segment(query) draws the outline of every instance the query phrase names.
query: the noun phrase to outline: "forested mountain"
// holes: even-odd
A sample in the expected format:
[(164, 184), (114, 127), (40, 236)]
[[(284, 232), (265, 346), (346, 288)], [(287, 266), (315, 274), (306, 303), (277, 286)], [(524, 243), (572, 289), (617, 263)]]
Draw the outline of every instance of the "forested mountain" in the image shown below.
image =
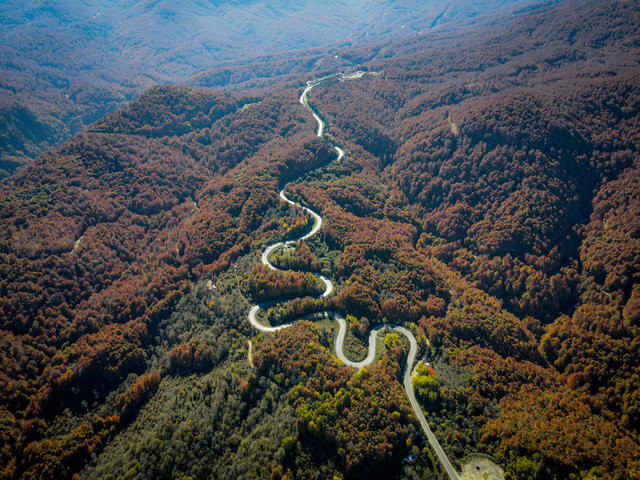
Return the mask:
[[(532, 0), (452, 0), (447, 2), (406, 0), (386, 2), (331, 0), (270, 1), (248, 0), (219, 2), (199, 1), (160, 1), (120, 0), (80, 2), (39, 0), (29, 2), (3, 1), (0, 8), (0, 179), (48, 148), (68, 138), (102, 116), (136, 97), (146, 88), (158, 82), (177, 82), (190, 75), (219, 63), (287, 51), (286, 58), (295, 58), (298, 54), (290, 51), (321, 48), (304, 54), (318, 62), (337, 46), (359, 44), (386, 37), (398, 38), (433, 29), (472, 21), (477, 14), (504, 10), (527, 4)], [(306, 73), (314, 70), (307, 63)]]
[[(447, 478), (424, 437), (400, 383), (407, 347), (396, 334), (381, 335), (377, 362), (357, 372), (338, 361), (334, 354), (336, 327), (332, 321), (302, 321), (281, 332), (258, 335), (246, 319), (250, 306), (258, 301), (283, 299), (264, 312), (264, 319), (277, 324), (323, 308), (342, 313), (349, 324), (345, 350), (354, 359), (364, 358), (369, 330), (387, 322), (407, 327), (417, 339), (422, 363), (414, 384), (432, 429), (457, 469), (484, 454), (503, 469), (505, 479), (633, 479), (640, 473), (640, 10), (634, 1), (568, 0), (539, 4), (505, 14), (479, 16), (454, 30), (445, 29), (315, 53), (310, 51), (223, 63), (194, 74), (181, 86), (157, 85), (129, 104), (106, 115), (0, 184), (0, 479), (119, 478)], [(258, 263), (265, 245), (309, 231), (311, 219), (277, 197), (285, 181), (290, 195), (323, 215), (322, 232), (293, 248), (275, 250), (271, 260), (286, 272), (271, 270)], [(357, 69), (365, 73), (348, 81), (338, 76), (315, 86), (308, 100), (328, 126), (324, 140), (314, 137), (315, 121), (298, 99), (305, 83), (316, 75)], [(315, 277), (307, 272), (321, 272), (335, 280), (335, 293), (323, 299)], [(19, 127), (24, 137), (38, 131), (37, 119), (18, 112), (33, 129)], [(330, 141), (346, 150), (339, 162)], [(457, 12), (450, 6), (439, 19)]]
[[(377, 316), (376, 303), (387, 317), (416, 321), (434, 345), (444, 347), (443, 381), (451, 365), (470, 376), (458, 384), (450, 383), (432, 416), (436, 424), (448, 424), (450, 450), (462, 454), (482, 442), (493, 455), (503, 458), (514, 478), (566, 478), (573, 469), (591, 478), (634, 478), (638, 471), (638, 350), (637, 298), (640, 252), (638, 248), (638, 165), (639, 12), (635, 4), (572, 2), (552, 8), (544, 7), (513, 22), (508, 30), (471, 31), (468, 38), (452, 46), (450, 38), (395, 44), (393, 56), (374, 54), (367, 66), (382, 75), (320, 88), (313, 99), (330, 126), (329, 134), (375, 164), (390, 197), (413, 224), (417, 250), (452, 277), (450, 302), (440, 314), (412, 313), (410, 298), (396, 294), (397, 311), (385, 312), (384, 292), (361, 301), (369, 318)], [(318, 180), (315, 185), (305, 184), (303, 196), (312, 204), (321, 200), (326, 217), (325, 235), (343, 243), (346, 215), (359, 214), (368, 183)], [(371, 281), (349, 272), (349, 286), (337, 298)], [(360, 272), (365, 270), (372, 246), (361, 246)], [(369, 208), (368, 215), (389, 217), (388, 211)], [(437, 51), (426, 48), (430, 41)]]

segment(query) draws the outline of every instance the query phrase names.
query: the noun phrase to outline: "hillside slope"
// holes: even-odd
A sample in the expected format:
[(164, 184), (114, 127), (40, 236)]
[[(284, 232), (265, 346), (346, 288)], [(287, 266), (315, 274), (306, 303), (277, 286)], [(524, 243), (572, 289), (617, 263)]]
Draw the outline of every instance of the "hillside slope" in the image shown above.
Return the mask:
[[(383, 74), (318, 89), (314, 102), (330, 126), (329, 134), (346, 149), (371, 157), (389, 197), (415, 224), (418, 250), (439, 263), (456, 278), (448, 310), (421, 318), (411, 311), (412, 301), (399, 296), (393, 316), (416, 321), (433, 343), (447, 352), (436, 367), (443, 375), (454, 367), (471, 376), (470, 382), (448, 383), (447, 397), (432, 414), (434, 422), (450, 425), (446, 441), (451, 451), (463, 454), (479, 448), (498, 457), (516, 478), (566, 478), (573, 470), (603, 478), (631, 478), (636, 474), (639, 449), (637, 405), (638, 342), (637, 303), (640, 259), (637, 240), (639, 150), (640, 12), (627, 2), (568, 2), (564, 5), (535, 9), (503, 30), (474, 31), (454, 45), (439, 40), (437, 52), (429, 49), (431, 39), (394, 44), (363, 66)], [(319, 179), (303, 193), (306, 199), (323, 197), (327, 236), (344, 244), (345, 211), (359, 215), (371, 184)], [(348, 288), (357, 290), (356, 281), (368, 286), (366, 277), (351, 275)], [(358, 247), (364, 267), (374, 244)], [(368, 215), (389, 217), (389, 212), (369, 207)], [(377, 315), (375, 301), (364, 312), (369, 319)], [(377, 300), (384, 315), (384, 289)]]

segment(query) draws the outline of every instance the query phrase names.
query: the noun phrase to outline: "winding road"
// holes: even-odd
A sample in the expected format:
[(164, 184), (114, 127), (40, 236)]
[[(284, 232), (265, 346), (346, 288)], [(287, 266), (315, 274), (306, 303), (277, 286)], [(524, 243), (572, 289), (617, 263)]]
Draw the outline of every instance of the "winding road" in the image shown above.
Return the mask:
[[(280, 302), (270, 301), (254, 305), (250, 310), (248, 318), (252, 326), (263, 332), (274, 332), (287, 328), (297, 321), (302, 320), (315, 320), (330, 318), (338, 322), (339, 328), (335, 343), (335, 355), (347, 366), (360, 369), (374, 362), (376, 351), (376, 344), (378, 333), (382, 331), (393, 330), (403, 335), (408, 339), (410, 346), (403, 378), (403, 385), (415, 414), (419, 421), (428, 441), (436, 454), (444, 469), (452, 480), (459, 480), (458, 474), (430, 428), (427, 421), (415, 396), (411, 380), (413, 369), (418, 347), (415, 339), (412, 333), (404, 327), (388, 324), (376, 327), (370, 333), (369, 338), (368, 353), (365, 359), (359, 362), (353, 362), (344, 355), (343, 347), (347, 329), (347, 323), (344, 317), (337, 312), (325, 311), (304, 316), (288, 323), (276, 326), (267, 326), (259, 322), (256, 316), (260, 309), (265, 309)], [(303, 240), (310, 238), (320, 231), (323, 221), (322, 217), (311, 209), (291, 200), (287, 197), (284, 188), (279, 193), (280, 198), (291, 205), (302, 209), (314, 219), (314, 225), (310, 232), (295, 240), (274, 243), (266, 248), (261, 256), (261, 262), (272, 270), (277, 268), (269, 262), (269, 255), (278, 248), (293, 245)], [(308, 95), (312, 88), (328, 80), (324, 78), (314, 82), (308, 82), (299, 99), (300, 103), (306, 107), (312, 114), (318, 125), (316, 135), (322, 139), (326, 124), (310, 106), (308, 102)], [(332, 281), (325, 276), (314, 272), (318, 279), (325, 284), (325, 289), (319, 298), (325, 298), (335, 290)], [(356, 72), (348, 75), (344, 74), (337, 75), (340, 80), (356, 79), (363, 76), (363, 72)], [(344, 156), (344, 152), (341, 148), (333, 146), (338, 154), (337, 161), (341, 160)]]

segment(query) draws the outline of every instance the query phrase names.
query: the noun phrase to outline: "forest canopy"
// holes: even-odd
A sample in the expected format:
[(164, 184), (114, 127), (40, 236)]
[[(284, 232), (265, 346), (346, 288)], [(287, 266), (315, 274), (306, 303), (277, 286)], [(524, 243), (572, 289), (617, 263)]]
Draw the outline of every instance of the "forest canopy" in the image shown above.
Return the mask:
[[(439, 441), (458, 469), (471, 454), (486, 455), (505, 470), (505, 479), (630, 479), (640, 472), (640, 189), (640, 13), (633, 2), (596, 0), (546, 3), (501, 16), (481, 17), (461, 35), (446, 29), (374, 45), (339, 48), (340, 70), (363, 70), (359, 79), (328, 81), (313, 88), (308, 100), (327, 123), (327, 139), (316, 138), (314, 118), (298, 101), (303, 84), (323, 68), (302, 54), (278, 65), (270, 58), (238, 64), (238, 71), (273, 77), (267, 89), (257, 84), (241, 93), (215, 89), (225, 70), (215, 69), (189, 79), (190, 86), (158, 85), (43, 155), (0, 185), (0, 478), (311, 478), (428, 478), (443, 475), (404, 393), (401, 376), (407, 349), (400, 336), (380, 334), (377, 362), (358, 372), (340, 363), (334, 355), (336, 327), (329, 319), (298, 323), (275, 334), (257, 334), (246, 319), (251, 304), (275, 300), (260, 320), (279, 324), (322, 309), (340, 312), (347, 320), (346, 353), (357, 361), (365, 356), (367, 332), (382, 324), (404, 325), (417, 339), (420, 360), (412, 384)], [(309, 232), (312, 219), (277, 196), (284, 184), (291, 198), (320, 212), (324, 221), (320, 233), (294, 247), (275, 249), (270, 260), (283, 272), (259, 265), (264, 246)], [(325, 299), (314, 271), (333, 279), (336, 291)], [(334, 143), (347, 153), (338, 163)], [(27, 112), (13, 114), (37, 126)]]

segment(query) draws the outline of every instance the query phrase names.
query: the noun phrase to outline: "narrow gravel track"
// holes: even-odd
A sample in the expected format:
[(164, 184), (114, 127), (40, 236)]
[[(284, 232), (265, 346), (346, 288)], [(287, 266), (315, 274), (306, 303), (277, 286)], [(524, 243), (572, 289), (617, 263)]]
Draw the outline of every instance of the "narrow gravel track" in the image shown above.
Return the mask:
[[(459, 479), (456, 471), (431, 430), (419, 404), (416, 399), (411, 380), (415, 360), (417, 353), (417, 343), (412, 333), (404, 327), (388, 324), (376, 327), (370, 331), (367, 357), (359, 362), (350, 361), (345, 355), (343, 349), (348, 325), (344, 317), (337, 312), (325, 311), (304, 316), (288, 323), (276, 326), (261, 325), (256, 316), (260, 309), (264, 309), (281, 302), (277, 301), (268, 301), (253, 306), (248, 314), (248, 318), (252, 326), (263, 332), (275, 332), (287, 328), (297, 321), (304, 320), (318, 320), (328, 318), (338, 321), (339, 329), (335, 343), (335, 354), (344, 364), (350, 367), (360, 369), (373, 363), (376, 355), (376, 341), (379, 332), (393, 330), (405, 336), (409, 340), (410, 348), (406, 363), (403, 380), (403, 385), (412, 407), (430, 444), (448, 475), (453, 480)], [(264, 250), (261, 256), (261, 262), (270, 269), (277, 270), (275, 266), (270, 263), (269, 256), (275, 249), (292, 245), (312, 237), (320, 231), (323, 223), (322, 217), (311, 209), (289, 199), (285, 192), (286, 185), (279, 193), (280, 198), (291, 205), (302, 209), (313, 218), (314, 224), (310, 232), (297, 239), (271, 244)], [(322, 79), (315, 82), (309, 82), (301, 95), (299, 100), (312, 114), (318, 125), (316, 135), (322, 139), (326, 124), (310, 106), (308, 102), (308, 95), (314, 86), (321, 84), (328, 79)], [(325, 289), (319, 298), (325, 298), (335, 290), (332, 281), (325, 276), (314, 272), (318, 279), (325, 284)], [(344, 80), (361, 78), (361, 71), (347, 76), (343, 74), (338, 77)], [(344, 156), (344, 152), (341, 148), (334, 146), (338, 156), (336, 161), (340, 161)]]

